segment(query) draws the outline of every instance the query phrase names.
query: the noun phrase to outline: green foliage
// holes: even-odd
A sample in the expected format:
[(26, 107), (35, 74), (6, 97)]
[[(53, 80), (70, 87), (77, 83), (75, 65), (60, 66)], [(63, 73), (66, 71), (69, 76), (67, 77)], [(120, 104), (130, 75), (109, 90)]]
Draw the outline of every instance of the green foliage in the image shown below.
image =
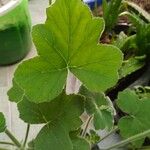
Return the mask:
[[(62, 104), (63, 109), (61, 110), (61, 105), (57, 105), (58, 108), (57, 112), (54, 107), (53, 111), (59, 113), (59, 115), (50, 120), (48, 120), (49, 122), (43, 128), (38, 135), (35, 140), (35, 149), (45, 150), (46, 149), (58, 150), (59, 149), (65, 150), (69, 150), (73, 148), (73, 145), (69, 136), (69, 132), (75, 130), (79, 128), (82, 124), (81, 120), (79, 118), (80, 116), (83, 112), (84, 111), (83, 106), (83, 99), (78, 96), (66, 96), (61, 98), (61, 100), (62, 102), (64, 98), (64, 104)], [(51, 139), (52, 140), (47, 140), (47, 139)], [(51, 114), (52, 116), (54, 115), (52, 114)]]
[[(56, 0), (56, 2), (47, 9), (47, 19), (45, 23), (34, 26), (32, 34), (34, 43), (38, 52), (38, 56), (29, 60), (23, 62), (16, 70), (13, 81), (13, 86), (8, 92), (9, 100), (16, 103), (19, 111), (20, 117), (23, 121), (29, 124), (43, 124), (42, 128), (35, 138), (35, 139), (28, 143), (28, 147), (23, 147), (24, 149), (43, 150), (90, 150), (92, 145), (100, 141), (100, 137), (96, 134), (95, 130), (104, 129), (112, 131), (114, 124), (114, 116), (116, 112), (110, 99), (104, 93), (107, 89), (114, 86), (120, 77), (121, 78), (143, 67), (145, 57), (132, 57), (125, 61), (120, 69), (122, 61), (122, 52), (117, 48), (120, 48), (123, 52), (137, 46), (140, 49), (139, 41), (142, 41), (141, 36), (144, 40), (143, 50), (149, 49), (149, 43), (147, 46), (149, 35), (145, 32), (141, 33), (141, 28), (148, 31), (149, 27), (139, 19), (134, 18), (136, 23), (142, 25), (142, 27), (137, 26), (137, 34), (130, 37), (123, 35), (119, 35), (118, 41), (114, 44), (118, 47), (111, 45), (99, 44), (99, 39), (104, 29), (104, 19), (93, 17), (88, 7), (81, 2), (81, 0)], [(150, 112), (149, 108), (150, 104), (149, 97), (144, 92), (139, 94), (136, 90), (134, 91), (127, 90), (120, 93), (117, 103), (119, 108), (124, 112), (126, 116), (121, 118), (118, 125), (123, 138), (128, 138), (132, 136), (133, 146), (139, 147), (148, 133), (142, 134), (141, 133), (149, 129)], [(104, 0), (103, 2), (104, 18), (106, 22), (106, 30), (108, 31), (113, 28), (117, 20), (122, 0), (112, 0), (109, 4)], [(78, 94), (66, 95), (65, 89), (68, 72), (72, 73), (83, 83)], [(84, 111), (93, 119), (94, 130), (88, 130), (88, 120), (86, 126), (81, 136), (82, 122), (80, 118)], [(0, 132), (5, 130), (5, 121), (2, 115), (0, 113)], [(139, 142), (135, 142), (137, 137), (133, 137), (139, 133), (138, 137)], [(125, 143), (125, 144), (129, 143), (129, 139), (123, 143)], [(143, 140), (139, 140), (142, 136)]]
[[(120, 109), (125, 113), (127, 114), (126, 116), (121, 118), (119, 121), (118, 125), (122, 136), (124, 138), (129, 138), (129, 137), (143, 132), (150, 129), (150, 108), (149, 110), (150, 102), (150, 98), (147, 97), (141, 98), (134, 92), (136, 91), (126, 90), (120, 93), (119, 94), (117, 104)], [(132, 143), (134, 147), (140, 147), (142, 144), (144, 140), (144, 139), (137, 141)]]
[(90, 150), (90, 148), (89, 144), (85, 139), (78, 137), (73, 137), (71, 138), (72, 140), (73, 146), (73, 150)]
[(86, 133), (86, 139), (93, 145), (99, 142), (100, 140), (100, 136), (96, 133), (97, 132), (91, 129), (87, 135)]
[[(129, 9), (129, 11), (124, 12), (119, 15), (121, 16), (126, 15), (131, 21), (136, 28), (136, 34), (134, 39), (136, 40), (132, 41), (134, 44), (134, 41), (138, 50), (136, 53), (136, 55), (142, 55), (146, 54), (149, 58), (150, 54), (150, 15), (141, 8), (135, 4), (134, 3), (125, 1), (124, 3), (136, 9), (138, 13), (139, 14), (137, 14)], [(139, 15), (141, 15), (146, 18), (144, 19)]]
[(118, 35), (117, 36), (117, 40), (116, 38), (113, 44), (117, 47), (123, 52), (126, 53), (130, 53), (133, 49), (137, 49), (136, 42), (136, 35), (127, 36), (124, 32), (122, 32)]
[(125, 76), (129, 75), (134, 72), (142, 68), (145, 64), (145, 57), (132, 57), (127, 60), (123, 62), (122, 66), (119, 71), (120, 78), (127, 77)]
[(3, 113), (0, 112), (0, 133), (5, 131), (6, 125), (5, 119)]
[(119, 49), (115, 47), (110, 45), (106, 45), (98, 44), (98, 41), (104, 29), (104, 21), (100, 18), (96, 18), (92, 17), (91, 13), (86, 5), (85, 5), (79, 0), (57, 0), (52, 6), (47, 9), (47, 19), (45, 24), (40, 24), (33, 27), (33, 40), (38, 52), (38, 56), (32, 59), (26, 61), (21, 64), (16, 71), (14, 76), (14, 80), (25, 92), (30, 101), (37, 103), (48, 101), (50, 101), (60, 94), (65, 86), (68, 72), (68, 70), (70, 71), (89, 89), (96, 92), (103, 91), (111, 87), (117, 82), (118, 78), (118, 74), (117, 72), (120, 67), (122, 60), (122, 54)]
[[(63, 150), (68, 150), (72, 149), (73, 146), (72, 141), (69, 136), (69, 132), (73, 131), (77, 129), (82, 125), (82, 121), (79, 118), (84, 111), (84, 97), (77, 95), (68, 95), (68, 96), (63, 92), (51, 102), (48, 102), (37, 104), (30, 101), (19, 87), (14, 81), (15, 85), (12, 90), (8, 93), (11, 100), (17, 102), (18, 109), (20, 114), (20, 118), (26, 122), (26, 123), (35, 124), (39, 124), (43, 123), (46, 124), (41, 130), (34, 141), (34, 145), (35, 149), (45, 150), (46, 148), (54, 150), (62, 149)], [(82, 139), (74, 139), (75, 145), (79, 142), (84, 142)], [(85, 140), (85, 147), (89, 146), (89, 145)], [(19, 101), (18, 96), (19, 95), (23, 94), (23, 95), (19, 97), (21, 98)], [(18, 91), (18, 93), (16, 96), (16, 91)], [(51, 139), (52, 140), (47, 140), (47, 139)]]
[(86, 111), (89, 115), (93, 115), (93, 120), (95, 129), (97, 130), (101, 129), (105, 129), (109, 130), (112, 129), (114, 121), (113, 122), (114, 110), (113, 105), (109, 99), (109, 98), (104, 96), (104, 94), (100, 93), (93, 93), (89, 91), (84, 87), (82, 86), (80, 90), (80, 94), (81, 94), (87, 97), (86, 98), (85, 105)]
[(147, 54), (149, 58), (150, 56), (150, 22), (149, 24), (145, 24), (137, 26), (137, 34), (136, 43), (138, 47), (139, 51), (138, 50), (138, 55), (140, 55)]
[(106, 26), (106, 30), (110, 31), (115, 25), (118, 19), (118, 17), (120, 10), (122, 0), (112, 0), (109, 2), (106, 1), (108, 0), (103, 0), (103, 6), (102, 4), (103, 8), (103, 11), (104, 15), (103, 15), (105, 22)]
[(124, 1), (123, 2), (124, 5), (129, 7), (129, 9), (127, 9), (131, 12), (134, 12), (135, 13), (142, 18), (142, 17), (148, 22), (150, 22), (150, 14), (143, 9), (139, 6), (133, 2), (131, 2), (126, 0)]

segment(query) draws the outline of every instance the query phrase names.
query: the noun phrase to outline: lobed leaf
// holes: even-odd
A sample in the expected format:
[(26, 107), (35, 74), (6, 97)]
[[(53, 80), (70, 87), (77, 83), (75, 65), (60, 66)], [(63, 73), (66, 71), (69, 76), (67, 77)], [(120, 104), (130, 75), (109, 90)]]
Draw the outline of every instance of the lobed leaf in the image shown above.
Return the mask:
[(93, 93), (89, 91), (84, 87), (82, 86), (80, 90), (80, 94), (81, 94), (87, 97), (86, 98), (85, 105), (86, 111), (89, 115), (93, 115), (93, 120), (95, 129), (97, 130), (101, 129), (105, 129), (109, 130), (112, 129), (114, 121), (113, 118), (114, 114), (114, 110), (113, 105), (109, 99), (109, 98), (104, 96), (104, 94), (100, 93)]
[[(134, 91), (128, 90), (126, 90), (120, 93), (118, 99), (117, 104), (121, 110), (127, 114), (127, 116), (123, 117), (120, 119), (118, 124), (121, 134), (123, 138), (129, 138), (129, 137), (143, 132), (149, 129), (150, 129), (150, 109), (150, 99), (148, 98), (142, 98), (140, 99), (138, 95), (136, 95)], [(132, 143), (136, 148), (140, 147), (144, 141), (144, 139), (143, 139), (136, 142)]]
[(89, 89), (96, 92), (103, 91), (113, 86), (117, 82), (118, 78), (118, 74), (117, 72), (120, 67), (122, 60), (122, 54), (119, 49), (113, 46), (109, 45), (105, 45), (99, 44), (99, 39), (104, 29), (104, 23), (103, 19), (99, 18), (94, 18), (89, 10), (89, 8), (80, 1), (82, 0), (57, 0), (54, 4), (47, 9), (47, 19), (45, 24), (40, 24), (33, 27), (33, 40), (37, 50), (38, 56), (22, 63), (18, 68), (15, 73), (14, 79), (19, 86), (23, 89), (30, 101), (37, 103), (45, 102), (46, 101), (50, 101), (59, 95), (62, 91), (66, 83), (67, 75), (69, 70)]

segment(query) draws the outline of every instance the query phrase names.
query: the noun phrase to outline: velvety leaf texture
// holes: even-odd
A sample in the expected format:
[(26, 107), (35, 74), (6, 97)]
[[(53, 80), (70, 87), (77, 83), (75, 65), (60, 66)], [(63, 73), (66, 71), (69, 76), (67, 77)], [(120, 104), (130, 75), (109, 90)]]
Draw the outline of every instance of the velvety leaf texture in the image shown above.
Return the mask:
[[(65, 150), (73, 150), (74, 148), (73, 144), (69, 136), (69, 132), (78, 129), (82, 124), (82, 123), (79, 117), (84, 112), (83, 103), (84, 102), (81, 96), (67, 96), (66, 97), (59, 99), (61, 100), (60, 103), (60, 105), (57, 104), (57, 111), (56, 110), (54, 106), (50, 109), (51, 113), (48, 111), (49, 115), (44, 116), (46, 119), (50, 117), (51, 115), (52, 119), (48, 119), (49, 122), (45, 125), (45, 126), (39, 133), (35, 140), (35, 149), (39, 150), (43, 150), (47, 149), (52, 150), (60, 150), (58, 149)], [(59, 115), (54, 116), (55, 114), (56, 111)], [(57, 100), (53, 101), (51, 102), (56, 102)], [(61, 101), (63, 101), (64, 99), (64, 102), (61, 102)], [(44, 110), (40, 111), (43, 112)], [(46, 140), (49, 139), (51, 140)]]
[[(141, 133), (149, 129), (150, 129), (150, 98), (139, 98), (134, 91), (128, 90), (122, 91), (124, 92), (119, 93), (119, 95), (117, 103), (120, 109), (124, 112), (128, 114), (127, 116), (123, 117), (120, 119), (118, 124), (122, 137), (127, 138), (128, 138), (131, 136), (135, 135), (139, 133)], [(140, 147), (142, 144), (144, 140), (145, 139), (132, 143), (136, 147)]]
[(107, 96), (106, 98), (103, 93), (93, 93), (89, 91), (84, 87), (82, 86), (80, 89), (80, 94), (86, 96), (85, 107), (86, 107), (86, 111), (89, 115), (93, 115), (93, 118), (94, 126), (96, 130), (103, 129), (111, 130), (113, 126), (114, 120), (113, 121), (114, 114), (114, 112), (115, 114), (113, 105)]
[[(35, 150), (43, 150), (47, 149), (52, 150), (59, 150), (57, 149), (66, 150), (74, 150), (72, 140), (69, 135), (70, 132), (79, 129), (82, 124), (82, 122), (80, 118), (81, 115), (84, 111), (84, 103), (85, 99), (83, 96), (77, 95), (66, 95), (64, 91), (52, 101), (48, 102), (45, 102), (37, 104), (30, 101), (25, 94), (23, 90), (19, 87), (15, 81), (14, 80), (15, 87), (14, 85), (13, 90), (10, 90), (9, 95), (9, 99), (12, 101), (16, 100), (20, 116), (21, 119), (27, 123), (32, 124), (42, 124), (44, 123), (45, 125), (41, 130), (37, 136), (34, 141), (34, 146)], [(86, 148), (89, 144), (84, 143)], [(16, 91), (18, 91), (17, 94), (16, 93), (15, 95)]]
[(5, 119), (3, 114), (0, 112), (0, 133), (5, 131), (6, 125)]
[(21, 64), (18, 68), (15, 73), (14, 79), (17, 83), (25, 92), (30, 101), (37, 103), (48, 101), (50, 101), (59, 95), (62, 91), (66, 83), (67, 75), (69, 70), (89, 89), (96, 92), (103, 91), (113, 86), (117, 82), (118, 78), (118, 69), (120, 68), (122, 60), (122, 54), (119, 49), (115, 47), (110, 45), (106, 45), (98, 44), (100, 36), (104, 29), (104, 23), (103, 19), (93, 17), (88, 7), (81, 2), (81, 0), (57, 0), (54, 4), (47, 9), (47, 19), (45, 24), (40, 24), (33, 27), (33, 40), (37, 50), (38, 56), (32, 59), (26, 61)]

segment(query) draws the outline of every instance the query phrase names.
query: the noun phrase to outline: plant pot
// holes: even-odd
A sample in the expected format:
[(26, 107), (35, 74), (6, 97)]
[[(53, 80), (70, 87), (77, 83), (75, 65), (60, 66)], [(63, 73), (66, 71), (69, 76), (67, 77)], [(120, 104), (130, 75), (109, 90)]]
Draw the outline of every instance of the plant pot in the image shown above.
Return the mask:
[(14, 0), (8, 2), (4, 5), (1, 5), (0, 10), (0, 65), (5, 65), (12, 64), (24, 58), (30, 49), (31, 45), (31, 34), (30, 36), (31, 29), (31, 25), (30, 18), (28, 10), (27, 0)]
[(95, 7), (95, 5), (99, 6), (102, 5), (102, 0), (96, 0), (97, 4), (95, 4), (95, 0), (83, 0), (90, 8), (92, 11)]

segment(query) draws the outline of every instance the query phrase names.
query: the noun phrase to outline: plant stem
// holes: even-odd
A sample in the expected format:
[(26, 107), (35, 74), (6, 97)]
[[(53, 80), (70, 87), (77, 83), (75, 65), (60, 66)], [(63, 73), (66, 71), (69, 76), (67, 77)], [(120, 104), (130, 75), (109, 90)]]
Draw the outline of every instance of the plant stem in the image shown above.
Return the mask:
[(90, 116), (87, 120), (87, 122), (84, 129), (82, 133), (82, 136), (85, 137), (88, 127), (93, 117), (94, 116)]
[(100, 139), (98, 143), (102, 141), (108, 137), (112, 134), (119, 130), (119, 129), (120, 128), (116, 127), (105, 136)]
[(5, 131), (6, 135), (10, 138), (15, 145), (19, 148), (21, 147), (21, 143), (14, 137), (16, 136), (12, 136), (14, 135), (7, 129)]
[(12, 143), (3, 141), (0, 141), (0, 144), (7, 145), (16, 146)]
[(146, 137), (146, 136), (150, 135), (150, 129), (144, 132), (140, 133), (128, 138), (128, 139), (122, 141), (104, 150), (110, 150), (116, 148), (122, 147), (130, 143), (141, 139)]
[(30, 129), (30, 124), (27, 124), (27, 126), (25, 138), (23, 145), (23, 147), (25, 147), (27, 142)]

